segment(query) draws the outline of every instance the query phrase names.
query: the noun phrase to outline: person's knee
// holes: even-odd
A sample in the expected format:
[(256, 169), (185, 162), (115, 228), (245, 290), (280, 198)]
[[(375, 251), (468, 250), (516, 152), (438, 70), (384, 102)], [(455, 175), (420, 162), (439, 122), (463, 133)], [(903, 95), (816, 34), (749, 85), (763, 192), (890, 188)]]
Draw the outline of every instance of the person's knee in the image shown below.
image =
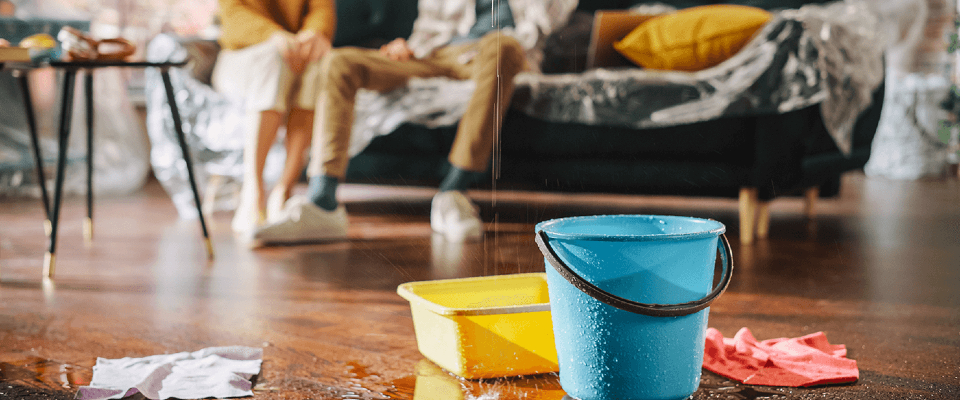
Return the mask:
[(362, 60), (364, 56), (363, 49), (351, 48), (335, 48), (326, 54), (321, 62), (319, 74), (322, 84), (326, 87), (340, 87), (345, 84), (351, 86), (358, 87), (363, 79), (363, 74), (365, 70)]
[(482, 37), (479, 43), (480, 53), (488, 57), (496, 57), (500, 65), (501, 69), (509, 69), (518, 72), (524, 69), (526, 61), (525, 53), (523, 48), (516, 38), (499, 32), (493, 32)]
[(339, 75), (354, 69), (361, 54), (362, 50), (354, 48), (333, 48), (324, 57), (321, 62), (324, 66), (323, 70), (328, 74)]

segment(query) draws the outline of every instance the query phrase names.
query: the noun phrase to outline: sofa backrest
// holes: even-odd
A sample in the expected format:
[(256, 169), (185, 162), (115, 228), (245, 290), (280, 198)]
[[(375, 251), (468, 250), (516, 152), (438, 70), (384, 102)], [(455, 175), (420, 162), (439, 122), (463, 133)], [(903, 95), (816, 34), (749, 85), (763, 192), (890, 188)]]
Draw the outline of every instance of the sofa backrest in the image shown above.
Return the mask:
[(346, 45), (368, 47), (376, 47), (388, 41), (398, 37), (408, 37), (412, 30), (412, 26), (417, 14), (417, 0), (336, 0), (337, 14), (337, 28), (334, 40), (334, 46), (342, 46)]
[[(337, 0), (337, 31), (334, 41), (334, 46), (350, 46), (376, 47), (397, 37), (409, 37), (413, 23), (417, 16), (417, 0)], [(771, 10), (789, 8), (797, 8), (805, 4), (829, 2), (828, 0), (659, 0), (657, 2), (681, 8), (712, 4), (739, 4), (753, 6)], [(652, 2), (649, 0), (581, 0), (578, 5), (578, 11), (591, 13), (601, 9), (626, 9), (638, 4)]]
[(655, 1), (647, 0), (581, 0), (578, 5), (578, 10), (583, 11), (592, 12), (597, 10), (616, 9), (625, 9), (639, 4), (648, 3), (657, 3), (666, 4), (678, 8), (686, 8), (705, 5), (720, 4), (735, 4), (751, 6), (770, 10), (796, 8), (806, 4), (818, 4), (835, 0), (659, 0)]

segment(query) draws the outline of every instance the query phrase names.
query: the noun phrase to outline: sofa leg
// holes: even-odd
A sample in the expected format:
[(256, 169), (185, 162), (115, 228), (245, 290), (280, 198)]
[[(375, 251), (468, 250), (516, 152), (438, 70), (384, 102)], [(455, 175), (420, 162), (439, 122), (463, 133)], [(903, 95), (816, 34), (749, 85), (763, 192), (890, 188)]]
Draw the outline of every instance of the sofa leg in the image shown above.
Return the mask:
[(769, 231), (770, 218), (769, 201), (759, 201), (757, 209), (756, 234), (758, 239), (764, 239), (768, 237)]
[(740, 189), (739, 198), (739, 210), (740, 238), (741, 244), (748, 245), (753, 243), (755, 236), (757, 208), (758, 208), (758, 192), (756, 188), (745, 187)]
[(806, 217), (811, 219), (815, 217), (816, 213), (815, 207), (819, 196), (819, 187), (811, 187), (805, 191), (804, 214)]

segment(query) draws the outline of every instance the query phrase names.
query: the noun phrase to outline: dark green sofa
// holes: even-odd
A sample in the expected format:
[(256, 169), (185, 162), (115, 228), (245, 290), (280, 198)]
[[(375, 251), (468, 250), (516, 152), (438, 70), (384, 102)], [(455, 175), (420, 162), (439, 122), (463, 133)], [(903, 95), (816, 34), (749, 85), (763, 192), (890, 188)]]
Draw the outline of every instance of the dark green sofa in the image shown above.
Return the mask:
[[(500, 175), (496, 182), (497, 189), (734, 197), (740, 197), (740, 233), (743, 244), (766, 236), (769, 224), (768, 201), (776, 197), (804, 193), (810, 202), (819, 196), (831, 196), (838, 193), (842, 173), (861, 168), (867, 161), (880, 115), (883, 93), (882, 85), (874, 94), (873, 106), (861, 114), (855, 128), (852, 150), (848, 157), (842, 154), (826, 131), (817, 105), (786, 113), (720, 119), (674, 127), (642, 130), (619, 127), (546, 122), (513, 110), (506, 115), (501, 137)], [(351, 160), (347, 180), (352, 182), (436, 185), (447, 169), (446, 156), (454, 135), (455, 127), (433, 129), (407, 124), (388, 135), (376, 138), (367, 149)], [(390, 39), (408, 36), (414, 18), (415, 0), (342, 0), (338, 2), (339, 24), (335, 45), (376, 45)], [(770, 9), (799, 7), (804, 4), (824, 2), (795, 0), (685, 1), (665, 1), (678, 8), (715, 3), (737, 3)], [(577, 12), (590, 13), (596, 10), (629, 8), (636, 0), (583, 0)], [(492, 179), (483, 179), (479, 187), (490, 187)], [(812, 203), (808, 203), (808, 212), (812, 212)]]
[[(769, 224), (768, 202), (779, 196), (806, 194), (811, 215), (815, 198), (837, 194), (842, 173), (861, 168), (868, 160), (884, 94), (882, 85), (873, 92), (873, 104), (860, 114), (853, 129), (850, 153), (842, 154), (824, 125), (819, 103), (783, 113), (751, 111), (669, 127), (636, 129), (599, 120), (589, 124), (552, 122), (532, 117), (528, 109), (513, 109), (506, 115), (499, 144), (497, 189), (727, 197), (740, 198), (740, 234), (743, 244), (767, 235)], [(212, 117), (224, 118), (237, 112), (229, 101), (209, 87), (210, 71), (219, 49), (214, 41), (159, 36), (148, 47), (147, 55), (163, 59), (188, 57), (193, 61), (186, 77), (173, 70), (174, 85), (186, 95), (181, 109), (200, 173), (229, 175), (242, 155), (242, 149), (209, 142), (218, 136), (203, 137), (208, 129), (222, 129), (221, 125), (211, 124)], [(456, 127), (432, 128), (406, 123), (387, 135), (377, 137), (351, 161), (347, 174), (348, 182), (436, 186), (449, 168), (446, 160)], [(338, 29), (334, 45), (375, 47), (392, 39), (409, 36), (416, 13), (416, 0), (338, 0)], [(154, 149), (174, 143), (162, 91), (147, 91), (149, 121), (163, 122), (150, 131)], [(572, 82), (582, 82), (591, 73), (575, 74), (585, 65), (585, 52), (573, 53), (579, 59), (551, 62), (550, 50), (542, 68), (548, 72), (569, 72), (555, 77), (573, 77)], [(636, 0), (583, 0), (571, 20), (590, 23), (595, 10), (629, 8)], [(157, 175), (171, 193), (182, 191), (176, 166), (156, 162), (152, 164)], [(589, 36), (565, 29), (551, 37), (560, 48), (586, 48)], [(644, 85), (641, 97), (653, 102), (681, 93), (669, 85)], [(809, 2), (798, 0), (737, 0), (742, 4), (772, 8), (796, 8)], [(765, 72), (750, 84), (754, 87), (785, 88), (776, 84), (785, 75)], [(520, 107), (531, 98), (519, 84), (513, 104)], [(721, 2), (676, 0), (669, 3), (681, 7)], [(478, 188), (491, 188), (495, 183), (490, 176), (479, 181)], [(780, 48), (795, 57), (796, 44)], [(574, 96), (560, 100), (578, 102), (580, 95), (575, 89)], [(763, 100), (763, 90), (746, 94)], [(766, 34), (779, 35), (779, 24)], [(743, 104), (731, 103), (733, 109), (744, 110)], [(630, 102), (640, 104), (637, 98), (629, 97)], [(552, 76), (540, 76), (542, 83)], [(551, 94), (547, 101), (558, 99)]]

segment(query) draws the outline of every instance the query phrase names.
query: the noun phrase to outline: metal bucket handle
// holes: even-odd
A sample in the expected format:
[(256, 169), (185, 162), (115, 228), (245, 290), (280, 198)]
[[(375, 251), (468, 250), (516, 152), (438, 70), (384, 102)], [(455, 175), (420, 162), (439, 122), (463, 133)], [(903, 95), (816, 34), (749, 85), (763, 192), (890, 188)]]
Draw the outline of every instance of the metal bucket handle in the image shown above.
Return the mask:
[(722, 276), (717, 286), (708, 294), (699, 300), (676, 304), (656, 304), (642, 303), (620, 297), (605, 291), (587, 281), (575, 272), (559, 258), (554, 250), (549, 244), (550, 237), (541, 229), (536, 236), (536, 242), (545, 258), (562, 277), (583, 292), (604, 303), (619, 309), (633, 313), (657, 317), (676, 317), (688, 315), (698, 312), (706, 308), (720, 295), (724, 292), (729, 285), (733, 271), (732, 252), (725, 235), (721, 234), (719, 238), (718, 247), (720, 251), (722, 266)]

